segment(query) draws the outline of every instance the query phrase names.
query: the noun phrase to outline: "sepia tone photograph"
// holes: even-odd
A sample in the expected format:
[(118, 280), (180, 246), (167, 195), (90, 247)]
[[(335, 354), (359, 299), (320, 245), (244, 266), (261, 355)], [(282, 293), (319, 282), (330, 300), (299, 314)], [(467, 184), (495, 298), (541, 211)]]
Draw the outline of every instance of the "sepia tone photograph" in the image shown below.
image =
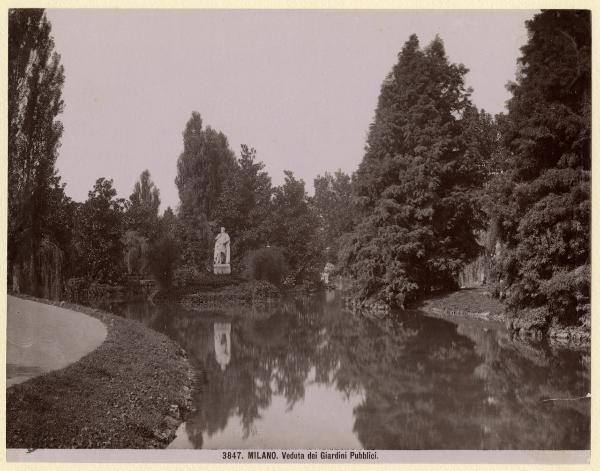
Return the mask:
[[(446, 460), (432, 451), (481, 453), (451, 460), (535, 462), (553, 456), (560, 462), (588, 463), (591, 444), (591, 245), (592, 24), (590, 10), (266, 10), (13, 8), (8, 10), (8, 110), (6, 396), (6, 444), (8, 461), (67, 461), (69, 451), (95, 452), (80, 459), (99, 462), (129, 457), (102, 452), (163, 450), (167, 460), (223, 463), (328, 462), (365, 463)], [(507, 451), (572, 452), (553, 455), (492, 455)]]

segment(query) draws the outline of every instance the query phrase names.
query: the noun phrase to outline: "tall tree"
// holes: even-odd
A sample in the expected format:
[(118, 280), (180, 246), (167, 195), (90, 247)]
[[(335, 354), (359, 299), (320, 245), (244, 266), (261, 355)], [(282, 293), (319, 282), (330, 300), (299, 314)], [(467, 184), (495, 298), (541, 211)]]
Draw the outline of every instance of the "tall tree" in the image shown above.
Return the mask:
[(147, 273), (149, 266), (149, 242), (158, 235), (159, 218), (158, 211), (160, 204), (160, 192), (152, 180), (148, 170), (144, 170), (135, 185), (127, 203), (124, 225), (126, 231), (123, 238), (125, 249), (125, 256), (128, 273), (136, 273), (143, 274)]
[(449, 63), (439, 36), (426, 48), (421, 50), (416, 35), (412, 35), (403, 47), (397, 64), (383, 82), (374, 121), (370, 128), (365, 155), (353, 179), (357, 200), (362, 210), (362, 217), (355, 230), (346, 237), (341, 252), (343, 262), (348, 271), (358, 282), (357, 296), (362, 299), (372, 299), (390, 305), (403, 306), (405, 302), (434, 288), (446, 288), (455, 286), (458, 273), (464, 264), (480, 252), (475, 233), (482, 225), (470, 193), (482, 182), (477, 163), (480, 159), (474, 156), (464, 137), (465, 114), (472, 106), (464, 84), (465, 66)]
[(51, 210), (50, 202), (57, 200), (49, 195), (61, 186), (54, 167), (63, 129), (57, 117), (63, 110), (62, 90), (64, 74), (59, 55), (54, 51), (54, 42), (50, 34), (51, 26), (42, 9), (10, 9), (9, 13), (8, 82), (8, 257), (11, 267), (23, 267), (26, 274), (28, 289), (35, 294), (40, 294), (40, 248), (43, 237), (53, 237), (44, 225)]
[(526, 23), (529, 33), (529, 41), (521, 50), (517, 80), (508, 86), (513, 95), (508, 104), (508, 114), (500, 120), (508, 155), (508, 169), (495, 183), (491, 211), (498, 218), (504, 249), (498, 258), (500, 276), (509, 293), (508, 300), (515, 308), (548, 306), (551, 314), (565, 321), (575, 322), (582, 313), (589, 312), (590, 268), (590, 193), (591, 148), (591, 23), (589, 11), (565, 10), (550, 10), (542, 12)]
[(322, 242), (326, 258), (331, 262), (337, 262), (340, 238), (343, 234), (351, 231), (354, 227), (354, 214), (352, 186), (351, 177), (340, 170), (332, 174), (326, 172), (323, 176), (319, 175), (314, 179), (315, 194), (312, 201), (318, 217)]
[(158, 283), (161, 290), (168, 291), (172, 285), (173, 272), (179, 260), (181, 247), (179, 239), (177, 237), (177, 218), (169, 206), (158, 220), (156, 232), (150, 243), (149, 250), (149, 268)]
[(319, 259), (320, 252), (316, 246), (316, 234), (318, 226), (318, 219), (310, 204), (305, 188), (305, 182), (300, 179), (296, 179), (291, 171), (285, 171), (285, 180), (283, 184), (275, 188), (269, 214), (265, 222), (265, 230), (269, 244), (282, 248), (290, 269), (290, 275), (294, 282), (312, 279), (322, 266)]
[(114, 283), (119, 281), (123, 274), (123, 241), (122, 243), (125, 200), (116, 198), (116, 190), (112, 187), (113, 181), (100, 178), (96, 181), (93, 189), (88, 193), (88, 198), (80, 207), (78, 212), (77, 227), (75, 242), (79, 257), (79, 274), (84, 277), (90, 282)]
[(215, 131), (210, 127), (203, 129), (201, 115), (194, 111), (183, 132), (184, 149), (177, 162), (177, 174), (175, 182), (177, 186), (180, 200), (179, 215), (181, 226), (181, 238), (183, 242), (183, 256), (185, 260), (197, 266), (207, 265), (212, 248), (214, 217), (226, 180), (234, 174), (236, 164), (234, 154), (229, 148), (227, 139), (223, 133)]
[(151, 179), (150, 172), (146, 169), (141, 174), (139, 180), (135, 183), (133, 191), (129, 198), (127, 214), (129, 228), (136, 231), (145, 237), (151, 237), (153, 232), (156, 228), (160, 203), (160, 194), (159, 190)]
[(258, 248), (266, 243), (266, 236), (264, 232), (264, 222), (269, 212), (271, 196), (273, 192), (270, 175), (264, 170), (265, 166), (262, 162), (256, 160), (256, 150), (242, 144), (240, 157), (232, 175), (225, 180), (222, 194), (219, 199), (216, 211), (216, 221), (219, 226), (225, 226), (228, 232), (233, 236), (232, 243), (232, 257), (238, 260), (244, 256), (247, 252)]

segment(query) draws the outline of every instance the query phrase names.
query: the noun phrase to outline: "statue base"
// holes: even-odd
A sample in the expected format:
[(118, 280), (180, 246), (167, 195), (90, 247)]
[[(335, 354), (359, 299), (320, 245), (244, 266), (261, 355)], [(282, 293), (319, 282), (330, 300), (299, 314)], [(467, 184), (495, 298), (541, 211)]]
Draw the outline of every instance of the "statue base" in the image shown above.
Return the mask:
[(219, 275), (227, 275), (231, 274), (231, 269), (230, 264), (216, 264), (215, 262), (214, 267), (214, 274)]

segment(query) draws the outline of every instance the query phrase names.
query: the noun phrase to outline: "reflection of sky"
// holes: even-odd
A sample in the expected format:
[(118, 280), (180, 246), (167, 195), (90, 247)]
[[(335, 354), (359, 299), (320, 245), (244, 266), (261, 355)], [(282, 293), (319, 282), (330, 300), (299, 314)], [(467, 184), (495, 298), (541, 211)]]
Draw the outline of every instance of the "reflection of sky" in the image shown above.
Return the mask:
[[(274, 395), (269, 408), (260, 410), (260, 418), (254, 422), (249, 436), (245, 440), (243, 427), (240, 420), (229, 420), (226, 428), (210, 436), (204, 432), (203, 439), (203, 449), (255, 448), (308, 449), (312, 448), (359, 449), (363, 447), (353, 430), (354, 426), (354, 408), (364, 401), (363, 393), (352, 393), (348, 398), (333, 386), (314, 383), (314, 369), (306, 380), (304, 399), (299, 401), (289, 410), (288, 403), (283, 395)], [(177, 438), (170, 444), (169, 449), (195, 448), (185, 432), (185, 424), (181, 424), (177, 432)]]

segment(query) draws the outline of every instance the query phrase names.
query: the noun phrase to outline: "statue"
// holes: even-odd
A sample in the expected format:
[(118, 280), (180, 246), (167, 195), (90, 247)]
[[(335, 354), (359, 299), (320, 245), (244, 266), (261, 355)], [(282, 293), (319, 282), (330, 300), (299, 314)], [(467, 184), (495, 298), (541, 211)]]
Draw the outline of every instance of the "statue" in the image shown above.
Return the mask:
[(214, 274), (231, 274), (230, 263), (230, 236), (225, 232), (225, 228), (221, 226), (221, 232), (215, 237), (214, 258)]

